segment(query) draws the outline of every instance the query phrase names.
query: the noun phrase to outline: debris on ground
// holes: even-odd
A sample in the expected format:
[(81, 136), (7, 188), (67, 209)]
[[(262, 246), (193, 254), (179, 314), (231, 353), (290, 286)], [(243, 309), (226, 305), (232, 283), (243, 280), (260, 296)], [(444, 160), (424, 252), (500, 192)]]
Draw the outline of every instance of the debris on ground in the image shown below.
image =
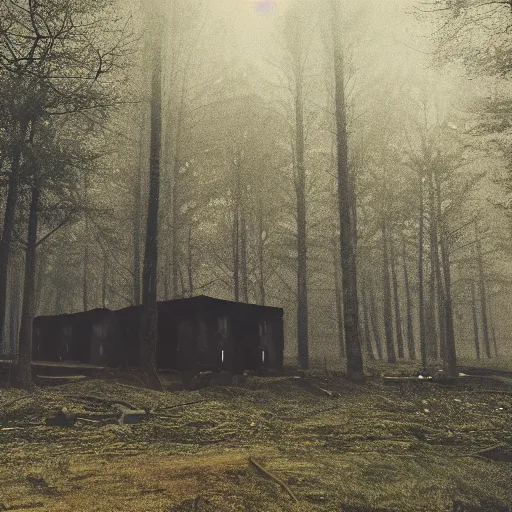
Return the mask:
[[(362, 386), (347, 382), (341, 373), (311, 371), (267, 377), (247, 375), (236, 385), (210, 385), (197, 390), (157, 392), (142, 388), (133, 378), (94, 378), (38, 388), (32, 393), (11, 389), (0, 390), (0, 510), (15, 510), (20, 505), (34, 503), (34, 510), (91, 512), (100, 509), (129, 512), (184, 511), (193, 510), (227, 512), (238, 510), (293, 511), (351, 511), (417, 512), (451, 510), (456, 502), (470, 510), (482, 503), (496, 503), (495, 512), (512, 503), (512, 466), (510, 457), (512, 442), (512, 377), (484, 375), (462, 379), (448, 386), (435, 382), (392, 386), (384, 382), (381, 375), (392, 372), (384, 366)], [(77, 418), (65, 427), (49, 424), (46, 419), (69, 416)], [(171, 390), (179, 377), (162, 374), (163, 387)]]
[(70, 412), (66, 407), (62, 407), (61, 409), (51, 414), (45, 418), (45, 424), (49, 426), (72, 426), (76, 423), (77, 419), (77, 415)]

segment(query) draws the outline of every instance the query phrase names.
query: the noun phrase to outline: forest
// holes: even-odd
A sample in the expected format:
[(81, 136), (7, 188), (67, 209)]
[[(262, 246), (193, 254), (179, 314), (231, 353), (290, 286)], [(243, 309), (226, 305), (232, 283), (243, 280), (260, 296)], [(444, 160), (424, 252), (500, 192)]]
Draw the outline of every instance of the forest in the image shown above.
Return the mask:
[(509, 3), (463, 0), (422, 2), (278, 1), (161, 1), (149, 8), (143, 4), (110, 0), (2, 0), (0, 35), (0, 135), (1, 203), (0, 290), (1, 346), (4, 354), (18, 354), (17, 381), (27, 385), (33, 317), (37, 316), (145, 304), (147, 360), (151, 359), (152, 302), (202, 294), (246, 302), (280, 306), (286, 310), (286, 356), (304, 369), (315, 363), (343, 366), (355, 381), (363, 379), (363, 360), (417, 360), (422, 367), (442, 363), (450, 375), (456, 375), (457, 356), (468, 360), (510, 357), (510, 201), (509, 100)]
[[(509, 292), (512, 281), (512, 73), (512, 0), (0, 0), (0, 503), (0, 510), (199, 512), (257, 511), (408, 512), (510, 512), (512, 501), (512, 309)], [(214, 375), (208, 385), (185, 389), (175, 374), (156, 369), (158, 302), (201, 296), (284, 309), (284, 370), (266, 374)], [(140, 306), (140, 368), (80, 367), (71, 376), (31, 361), (35, 317)]]

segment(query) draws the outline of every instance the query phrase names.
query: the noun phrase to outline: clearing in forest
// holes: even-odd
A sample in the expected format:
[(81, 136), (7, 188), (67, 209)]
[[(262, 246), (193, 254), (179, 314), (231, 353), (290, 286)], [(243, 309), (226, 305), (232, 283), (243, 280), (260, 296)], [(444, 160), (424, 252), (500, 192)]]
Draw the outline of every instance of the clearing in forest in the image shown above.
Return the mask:
[[(369, 379), (364, 386), (351, 385), (339, 375), (308, 372), (271, 377), (247, 377), (235, 386), (213, 386), (196, 391), (154, 392), (140, 388), (135, 381), (103, 375), (57, 386), (40, 388), (32, 393), (15, 390), (0, 390), (0, 510), (164, 512), (207, 511), (388, 511), (505, 511), (512, 503), (512, 378), (505, 376), (474, 376), (449, 384), (429, 382), (384, 385), (380, 378)], [(46, 426), (43, 419), (62, 406), (78, 417), (75, 425), (67, 427)], [(140, 423), (119, 424), (119, 409), (124, 407), (147, 410)]]

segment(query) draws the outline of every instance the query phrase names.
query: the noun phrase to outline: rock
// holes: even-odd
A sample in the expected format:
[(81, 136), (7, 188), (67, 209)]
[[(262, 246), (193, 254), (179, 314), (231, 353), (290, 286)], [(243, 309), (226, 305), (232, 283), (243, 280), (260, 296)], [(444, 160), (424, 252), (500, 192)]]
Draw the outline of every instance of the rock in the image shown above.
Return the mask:
[(197, 390), (211, 385), (213, 377), (213, 374), (210, 370), (205, 372), (201, 372), (193, 377), (190, 381), (188, 385), (188, 389), (193, 390)]
[(76, 414), (72, 414), (65, 406), (63, 408), (45, 419), (45, 424), (49, 426), (72, 426), (76, 423), (77, 419)]
[(121, 415), (119, 422), (120, 425), (133, 424), (139, 423), (144, 420), (147, 416), (146, 410), (124, 410)]

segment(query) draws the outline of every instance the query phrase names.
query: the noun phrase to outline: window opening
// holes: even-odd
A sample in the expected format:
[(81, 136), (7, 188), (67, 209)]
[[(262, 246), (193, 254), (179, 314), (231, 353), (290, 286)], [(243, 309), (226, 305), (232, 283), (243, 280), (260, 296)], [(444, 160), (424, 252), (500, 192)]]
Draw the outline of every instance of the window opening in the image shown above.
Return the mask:
[(227, 337), (228, 331), (228, 320), (227, 316), (223, 316), (225, 317), (219, 317), (218, 320), (218, 328), (219, 332), (222, 336)]

